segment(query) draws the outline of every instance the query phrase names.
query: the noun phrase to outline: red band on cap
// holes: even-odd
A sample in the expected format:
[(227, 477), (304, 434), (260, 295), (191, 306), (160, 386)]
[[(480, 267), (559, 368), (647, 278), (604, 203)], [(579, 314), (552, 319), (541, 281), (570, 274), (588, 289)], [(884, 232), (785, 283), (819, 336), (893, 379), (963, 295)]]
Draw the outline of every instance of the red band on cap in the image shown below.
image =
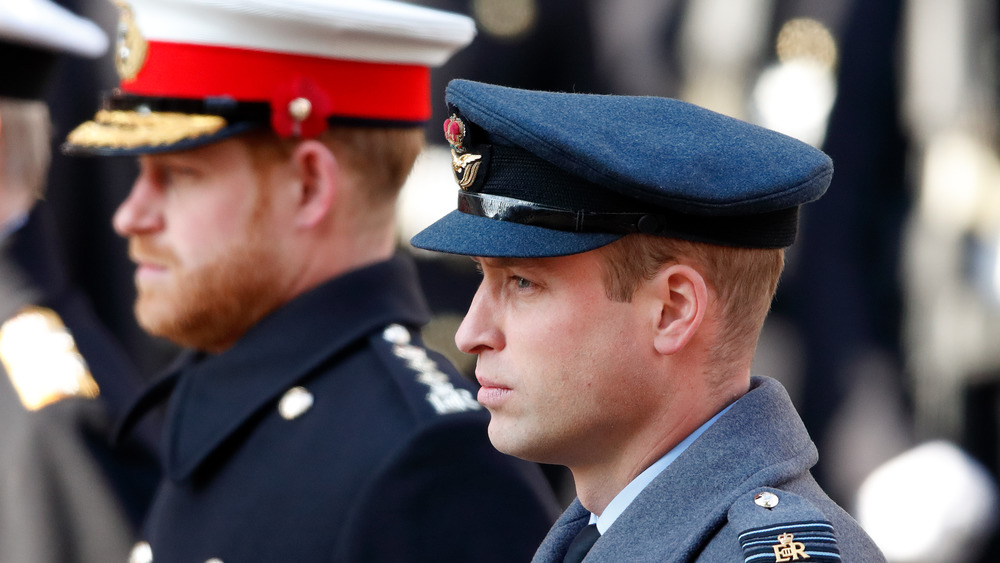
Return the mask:
[(430, 116), (430, 72), (428, 67), (331, 59), (320, 57), (225, 47), (150, 41), (144, 66), (133, 81), (122, 81), (121, 89), (130, 94), (161, 97), (200, 98), (211, 96), (229, 96), (240, 101), (270, 101), (283, 86), (305, 77), (324, 90), (330, 98), (332, 116), (401, 121), (426, 121)]

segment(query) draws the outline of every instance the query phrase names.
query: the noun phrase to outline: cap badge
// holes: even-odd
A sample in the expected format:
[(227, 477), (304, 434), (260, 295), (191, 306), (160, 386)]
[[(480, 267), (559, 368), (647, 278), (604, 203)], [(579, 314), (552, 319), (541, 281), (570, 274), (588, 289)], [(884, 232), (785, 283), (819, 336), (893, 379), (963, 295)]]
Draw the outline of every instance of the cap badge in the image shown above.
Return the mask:
[(482, 155), (465, 153), (466, 149), (463, 144), (465, 140), (466, 126), (462, 120), (454, 114), (445, 121), (444, 126), (445, 137), (451, 147), (452, 165), (456, 180), (462, 190), (467, 190), (474, 182), (481, 163)]
[(452, 149), (460, 153), (466, 152), (463, 144), (466, 132), (466, 127), (463, 121), (454, 114), (446, 120), (444, 124), (444, 129), (445, 137)]
[(133, 80), (144, 65), (148, 48), (147, 42), (136, 25), (133, 11), (129, 4), (123, 0), (114, 0), (119, 9), (120, 15), (117, 31), (117, 37), (115, 51), (115, 65), (120, 78), (124, 81)]

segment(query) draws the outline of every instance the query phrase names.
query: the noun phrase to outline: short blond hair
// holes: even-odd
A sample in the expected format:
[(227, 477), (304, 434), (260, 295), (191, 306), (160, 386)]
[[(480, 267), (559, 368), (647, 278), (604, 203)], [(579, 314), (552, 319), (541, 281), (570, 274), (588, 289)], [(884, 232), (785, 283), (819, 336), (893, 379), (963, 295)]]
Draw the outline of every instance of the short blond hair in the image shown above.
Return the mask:
[(51, 159), (51, 124), (47, 105), (43, 101), (0, 98), (0, 177), (6, 190), (17, 185), (29, 191), (34, 198), (41, 199), (44, 195), (48, 170)]
[(725, 366), (735, 366), (751, 358), (776, 289), (784, 263), (784, 251), (780, 249), (754, 249), (729, 247), (633, 233), (599, 250), (603, 256), (603, 279), (607, 296), (614, 301), (629, 302), (641, 283), (652, 279), (662, 266), (675, 263), (689, 265), (700, 272), (722, 306), (723, 329), (710, 353), (713, 360)]

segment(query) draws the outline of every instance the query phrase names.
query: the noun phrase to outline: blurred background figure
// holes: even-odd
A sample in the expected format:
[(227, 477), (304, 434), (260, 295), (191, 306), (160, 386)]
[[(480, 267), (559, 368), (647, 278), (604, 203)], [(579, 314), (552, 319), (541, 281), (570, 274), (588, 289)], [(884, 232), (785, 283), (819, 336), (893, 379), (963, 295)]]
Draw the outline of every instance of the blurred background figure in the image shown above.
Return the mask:
[[(1000, 9), (994, 0), (966, 0), (944, 3), (922, 0), (907, 0), (904, 15), (905, 33), (901, 59), (902, 113), (910, 145), (907, 157), (914, 203), (902, 233), (905, 249), (903, 275), (905, 360), (910, 370), (916, 433), (921, 438), (940, 437), (959, 444), (975, 463), (966, 460), (963, 479), (941, 479), (961, 466), (940, 455), (933, 466), (940, 484), (947, 484), (946, 503), (934, 512), (952, 514), (978, 515), (975, 526), (957, 526), (958, 517), (922, 537), (947, 549), (936, 558), (909, 557), (901, 560), (988, 561), (998, 548), (996, 479), (1000, 473), (1000, 223), (1000, 121), (998, 69), (1000, 65)], [(885, 535), (896, 538), (915, 521), (933, 518), (925, 511), (913, 511)]]
[(62, 54), (94, 58), (105, 52), (109, 40), (97, 25), (45, 0), (0, 3), (0, 365), (0, 560), (28, 562), (122, 560), (127, 556), (139, 518), (155, 481), (156, 467), (140, 444), (114, 451), (108, 443), (111, 425), (139, 387), (138, 374), (122, 349), (97, 318), (84, 294), (73, 286), (63, 268), (57, 234), (44, 199), (51, 140), (49, 112), (43, 96), (51, 70)]

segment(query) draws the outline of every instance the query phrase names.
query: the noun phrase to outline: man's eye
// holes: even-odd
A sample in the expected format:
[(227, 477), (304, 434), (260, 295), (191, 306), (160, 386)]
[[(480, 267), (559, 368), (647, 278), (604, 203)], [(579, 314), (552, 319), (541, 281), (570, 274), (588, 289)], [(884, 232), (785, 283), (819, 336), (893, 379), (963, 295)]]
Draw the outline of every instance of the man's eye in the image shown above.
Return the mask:
[(179, 182), (191, 180), (197, 177), (198, 173), (194, 168), (179, 166), (167, 166), (160, 171), (161, 181), (166, 185), (174, 184)]
[(514, 278), (517, 289), (529, 289), (534, 285), (531, 281), (519, 276), (515, 276)]

